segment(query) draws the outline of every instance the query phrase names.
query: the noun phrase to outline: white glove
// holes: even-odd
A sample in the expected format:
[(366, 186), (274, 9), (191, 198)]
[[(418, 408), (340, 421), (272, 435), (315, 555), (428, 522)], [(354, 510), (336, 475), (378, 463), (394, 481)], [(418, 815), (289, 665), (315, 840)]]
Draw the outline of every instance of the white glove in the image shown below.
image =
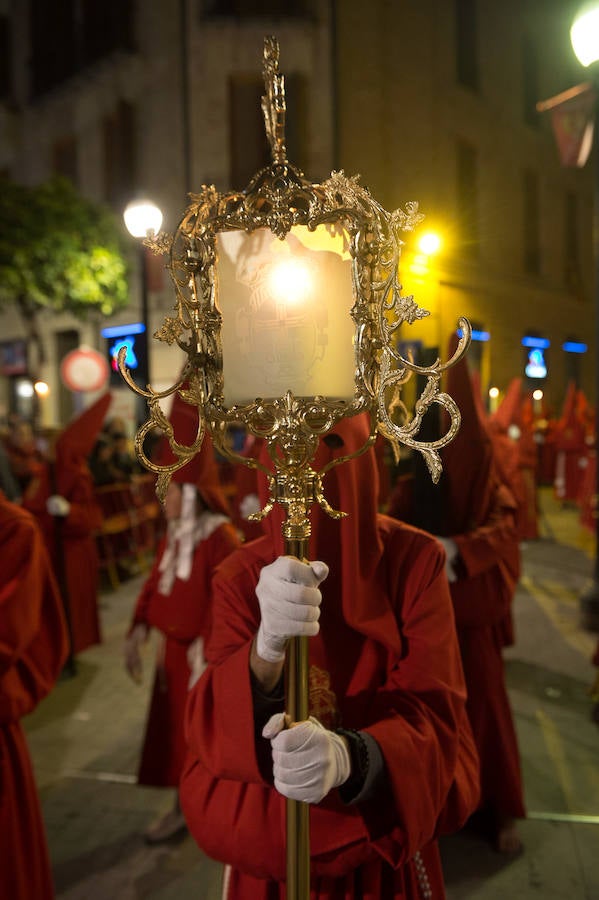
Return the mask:
[(242, 518), (248, 520), (250, 515), (259, 512), (261, 509), (261, 505), (258, 496), (253, 493), (244, 496), (239, 505), (239, 511)]
[(285, 728), (285, 717), (283, 713), (277, 713), (270, 718), (263, 729), (263, 736), (271, 741), (273, 764), (274, 783), (277, 790), (288, 798), (317, 804), (333, 789), (343, 784), (351, 775), (351, 760), (346, 741), (334, 732), (327, 729), (314, 717), (294, 725), (290, 728)]
[(258, 656), (268, 662), (279, 662), (284, 659), (287, 640), (295, 636), (315, 636), (319, 630), (320, 605), (322, 597), (318, 586), (327, 576), (329, 570), (325, 563), (318, 561), (304, 563), (293, 557), (283, 556), (263, 568), (256, 589), (256, 594), (260, 604), (261, 620), (257, 636), (256, 649)]
[(141, 683), (143, 670), (140, 649), (142, 645), (146, 642), (148, 634), (148, 627), (144, 624), (140, 623), (135, 626), (125, 641), (123, 646), (125, 668), (128, 673), (134, 682)]
[(444, 547), (446, 554), (445, 572), (450, 583), (456, 582), (458, 579), (454, 566), (454, 564), (458, 556), (458, 548), (456, 542), (449, 538), (436, 536), (437, 541)]
[(71, 505), (62, 495), (51, 495), (46, 502), (46, 508), (48, 513), (53, 516), (62, 517), (66, 517), (70, 511)]
[(203, 651), (203, 637), (199, 637), (189, 645), (187, 652), (187, 660), (191, 673), (188, 683), (188, 690), (191, 690), (203, 673), (206, 667), (206, 662)]

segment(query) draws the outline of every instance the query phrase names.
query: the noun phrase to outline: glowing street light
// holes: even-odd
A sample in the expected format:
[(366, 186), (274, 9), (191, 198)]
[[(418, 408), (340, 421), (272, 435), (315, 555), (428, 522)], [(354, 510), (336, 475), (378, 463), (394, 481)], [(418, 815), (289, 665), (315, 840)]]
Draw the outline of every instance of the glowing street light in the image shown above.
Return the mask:
[[(131, 236), (138, 239), (145, 238), (153, 238), (160, 230), (163, 218), (161, 210), (151, 201), (147, 199), (138, 199), (129, 203), (123, 213), (125, 225)], [(139, 259), (141, 283), (141, 317), (145, 330), (146, 351), (143, 355), (142, 364), (139, 370), (140, 377), (144, 386), (149, 383), (150, 364), (149, 317), (147, 252), (145, 247), (140, 242), (139, 249)]]
[(427, 256), (434, 255), (440, 251), (442, 244), (441, 237), (435, 232), (426, 232), (418, 239), (418, 248), (421, 253)]
[(132, 236), (136, 238), (143, 238), (158, 233), (162, 224), (163, 215), (160, 209), (152, 202), (145, 199), (130, 202), (124, 211), (123, 216), (127, 229)]

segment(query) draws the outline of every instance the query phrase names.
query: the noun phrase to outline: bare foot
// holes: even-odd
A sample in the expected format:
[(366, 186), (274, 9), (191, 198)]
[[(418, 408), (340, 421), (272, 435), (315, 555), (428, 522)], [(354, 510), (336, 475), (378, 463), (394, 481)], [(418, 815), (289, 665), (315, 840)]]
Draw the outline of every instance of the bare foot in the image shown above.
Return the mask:
[(509, 818), (504, 818), (499, 821), (497, 825), (496, 840), (496, 848), (498, 852), (506, 854), (515, 854), (519, 852), (524, 848), (516, 826), (516, 820)]

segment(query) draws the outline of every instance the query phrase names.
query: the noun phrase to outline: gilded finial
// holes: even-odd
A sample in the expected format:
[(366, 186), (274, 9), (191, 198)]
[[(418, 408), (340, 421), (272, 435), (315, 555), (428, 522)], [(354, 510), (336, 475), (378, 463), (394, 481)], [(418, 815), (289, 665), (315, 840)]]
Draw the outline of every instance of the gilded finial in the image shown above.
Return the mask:
[(261, 103), (267, 137), (270, 145), (273, 163), (283, 163), (287, 161), (285, 139), (285, 122), (286, 108), (284, 78), (279, 71), (279, 45), (277, 39), (273, 36), (266, 36), (264, 40), (263, 63), (263, 75), (266, 93), (262, 96)]

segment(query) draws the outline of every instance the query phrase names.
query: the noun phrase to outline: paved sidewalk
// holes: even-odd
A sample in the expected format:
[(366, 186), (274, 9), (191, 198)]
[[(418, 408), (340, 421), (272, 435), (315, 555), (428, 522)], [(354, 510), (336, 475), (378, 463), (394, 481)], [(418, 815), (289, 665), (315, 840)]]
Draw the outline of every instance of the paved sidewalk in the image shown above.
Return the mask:
[[(594, 673), (589, 660), (597, 638), (579, 628), (578, 598), (591, 572), (591, 543), (579, 530), (576, 511), (560, 509), (543, 491), (543, 538), (523, 547), (524, 572), (515, 603), (517, 643), (507, 654), (507, 674), (520, 742), (529, 817), (521, 826), (526, 852), (514, 859), (504, 859), (479, 840), (463, 833), (443, 840), (442, 846), (449, 900), (599, 900), (599, 729), (589, 719), (590, 702), (586, 691)], [(121, 648), (127, 622), (143, 577), (137, 576), (115, 592), (102, 594), (103, 644), (80, 655), (76, 677), (61, 681), (25, 724), (43, 805), (58, 898), (71, 900), (221, 900), (221, 866), (206, 858), (188, 835), (160, 847), (146, 847), (140, 835), (149, 822), (172, 804), (172, 792), (140, 787), (134, 782), (153, 670), (152, 649), (146, 650), (147, 672), (142, 687), (133, 684), (122, 669)]]

